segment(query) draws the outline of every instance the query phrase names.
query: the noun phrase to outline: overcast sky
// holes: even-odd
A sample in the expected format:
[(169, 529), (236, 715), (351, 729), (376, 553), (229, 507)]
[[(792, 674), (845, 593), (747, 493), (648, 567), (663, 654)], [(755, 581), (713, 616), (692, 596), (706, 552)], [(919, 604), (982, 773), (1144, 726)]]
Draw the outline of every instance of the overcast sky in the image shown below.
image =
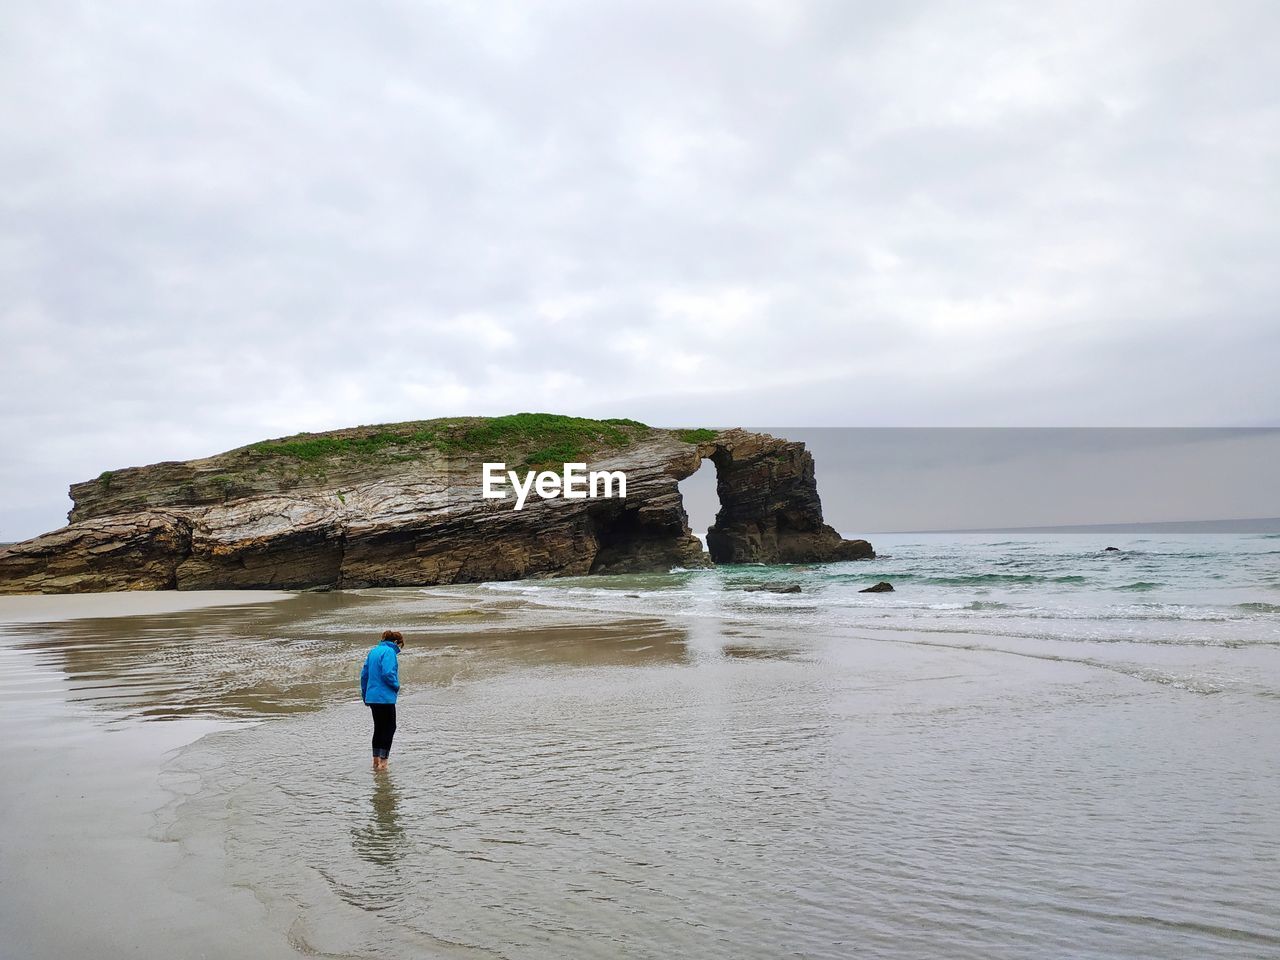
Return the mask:
[(67, 484), (119, 466), (210, 454), (263, 437), (370, 422), (526, 410), (631, 416), (661, 425), (1263, 425), (1280, 423), (1280, 6), (1272, 2), (1033, 2), (453, 3), (41, 2), (0, 8), (0, 540), (30, 536), (64, 521)]

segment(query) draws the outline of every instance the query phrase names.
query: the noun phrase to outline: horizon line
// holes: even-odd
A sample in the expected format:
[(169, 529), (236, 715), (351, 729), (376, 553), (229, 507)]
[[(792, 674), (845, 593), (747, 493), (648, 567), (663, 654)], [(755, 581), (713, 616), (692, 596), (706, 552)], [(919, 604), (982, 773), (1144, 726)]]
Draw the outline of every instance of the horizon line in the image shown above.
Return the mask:
[[(1184, 528), (1177, 532), (1228, 533), (1280, 533), (1280, 517), (1247, 517), (1239, 518), (1151, 521), (1134, 521), (1064, 524), (1043, 524), (1019, 526), (964, 528), (937, 528), (902, 530), (885, 529), (865, 532), (867, 536), (890, 534), (907, 534), (1026, 533), (1155, 532), (1150, 528)], [(1234, 526), (1236, 529), (1209, 530), (1185, 529), (1186, 527)], [(1259, 529), (1239, 529), (1243, 525), (1260, 525)]]

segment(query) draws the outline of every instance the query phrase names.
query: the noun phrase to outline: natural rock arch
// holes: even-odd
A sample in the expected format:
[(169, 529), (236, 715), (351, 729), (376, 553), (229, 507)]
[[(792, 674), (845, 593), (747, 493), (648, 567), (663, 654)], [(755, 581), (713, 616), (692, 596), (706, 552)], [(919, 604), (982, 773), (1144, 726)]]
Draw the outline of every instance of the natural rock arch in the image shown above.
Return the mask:
[(866, 540), (845, 540), (824, 521), (816, 483), (814, 460), (803, 444), (740, 430), (728, 430), (699, 448), (699, 455), (715, 464), (720, 510), (707, 535), (708, 552), (713, 563), (779, 563), (866, 559), (875, 554)]
[[(531, 500), (524, 509), (480, 496), (480, 462), (540, 455), (536, 437), (464, 450), (417, 438), (434, 436), (427, 428), (484, 431), (494, 422), (475, 417), (460, 426), (430, 421), (307, 435), (304, 442), (326, 454), (307, 469), (282, 470), (258, 448), (286, 447), (298, 441), (272, 441), (200, 460), (130, 468), (73, 486), (71, 522), (62, 529), (0, 550), (0, 593), (118, 590), (402, 586), (661, 570), (718, 563), (822, 562), (874, 556), (866, 540), (847, 541), (823, 522), (812, 458), (803, 444), (745, 431), (671, 431), (626, 421), (599, 422), (611, 440), (585, 456), (595, 468), (626, 471), (629, 492), (624, 500)], [(678, 484), (707, 459), (715, 465), (721, 509), (708, 533), (709, 558), (690, 531)]]

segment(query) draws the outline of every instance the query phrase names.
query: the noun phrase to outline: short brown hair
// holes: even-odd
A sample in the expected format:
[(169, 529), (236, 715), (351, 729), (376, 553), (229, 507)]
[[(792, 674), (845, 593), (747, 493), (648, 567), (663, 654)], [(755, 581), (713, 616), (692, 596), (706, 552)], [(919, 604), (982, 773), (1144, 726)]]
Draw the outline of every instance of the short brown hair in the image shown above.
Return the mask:
[(381, 640), (385, 641), (389, 640), (399, 644), (403, 644), (403, 637), (400, 632), (392, 630), (385, 630), (382, 634)]

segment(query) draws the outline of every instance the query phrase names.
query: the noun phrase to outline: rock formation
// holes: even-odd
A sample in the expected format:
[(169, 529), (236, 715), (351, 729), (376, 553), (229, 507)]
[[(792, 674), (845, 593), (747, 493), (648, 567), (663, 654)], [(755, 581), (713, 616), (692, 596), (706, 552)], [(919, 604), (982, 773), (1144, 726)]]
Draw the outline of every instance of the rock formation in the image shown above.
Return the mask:
[(864, 593), (881, 593), (894, 592), (894, 588), (891, 583), (884, 581), (880, 581), (874, 585), (863, 589), (857, 592)]
[[(663, 430), (626, 420), (595, 421), (538, 414), (496, 418), (455, 418), (302, 435), (255, 444), (212, 457), (114, 471), (72, 487), (68, 527), (0, 549), (0, 593), (128, 590), (401, 586), (656, 570), (720, 563), (830, 561), (874, 556), (865, 540), (846, 541), (823, 522), (811, 456), (801, 444), (739, 430)], [(481, 497), (481, 463), (503, 462), (513, 469), (560, 469), (562, 463), (582, 461), (592, 470), (625, 471), (626, 498), (544, 499), (532, 495), (518, 511), (510, 500)], [(714, 462), (722, 508), (708, 534), (709, 557), (690, 530), (677, 485), (706, 460)]]
[(803, 444), (739, 430), (724, 431), (699, 450), (715, 464), (721, 508), (706, 538), (710, 557), (716, 563), (796, 563), (864, 559), (874, 554), (865, 540), (846, 541), (823, 522), (812, 457)]

